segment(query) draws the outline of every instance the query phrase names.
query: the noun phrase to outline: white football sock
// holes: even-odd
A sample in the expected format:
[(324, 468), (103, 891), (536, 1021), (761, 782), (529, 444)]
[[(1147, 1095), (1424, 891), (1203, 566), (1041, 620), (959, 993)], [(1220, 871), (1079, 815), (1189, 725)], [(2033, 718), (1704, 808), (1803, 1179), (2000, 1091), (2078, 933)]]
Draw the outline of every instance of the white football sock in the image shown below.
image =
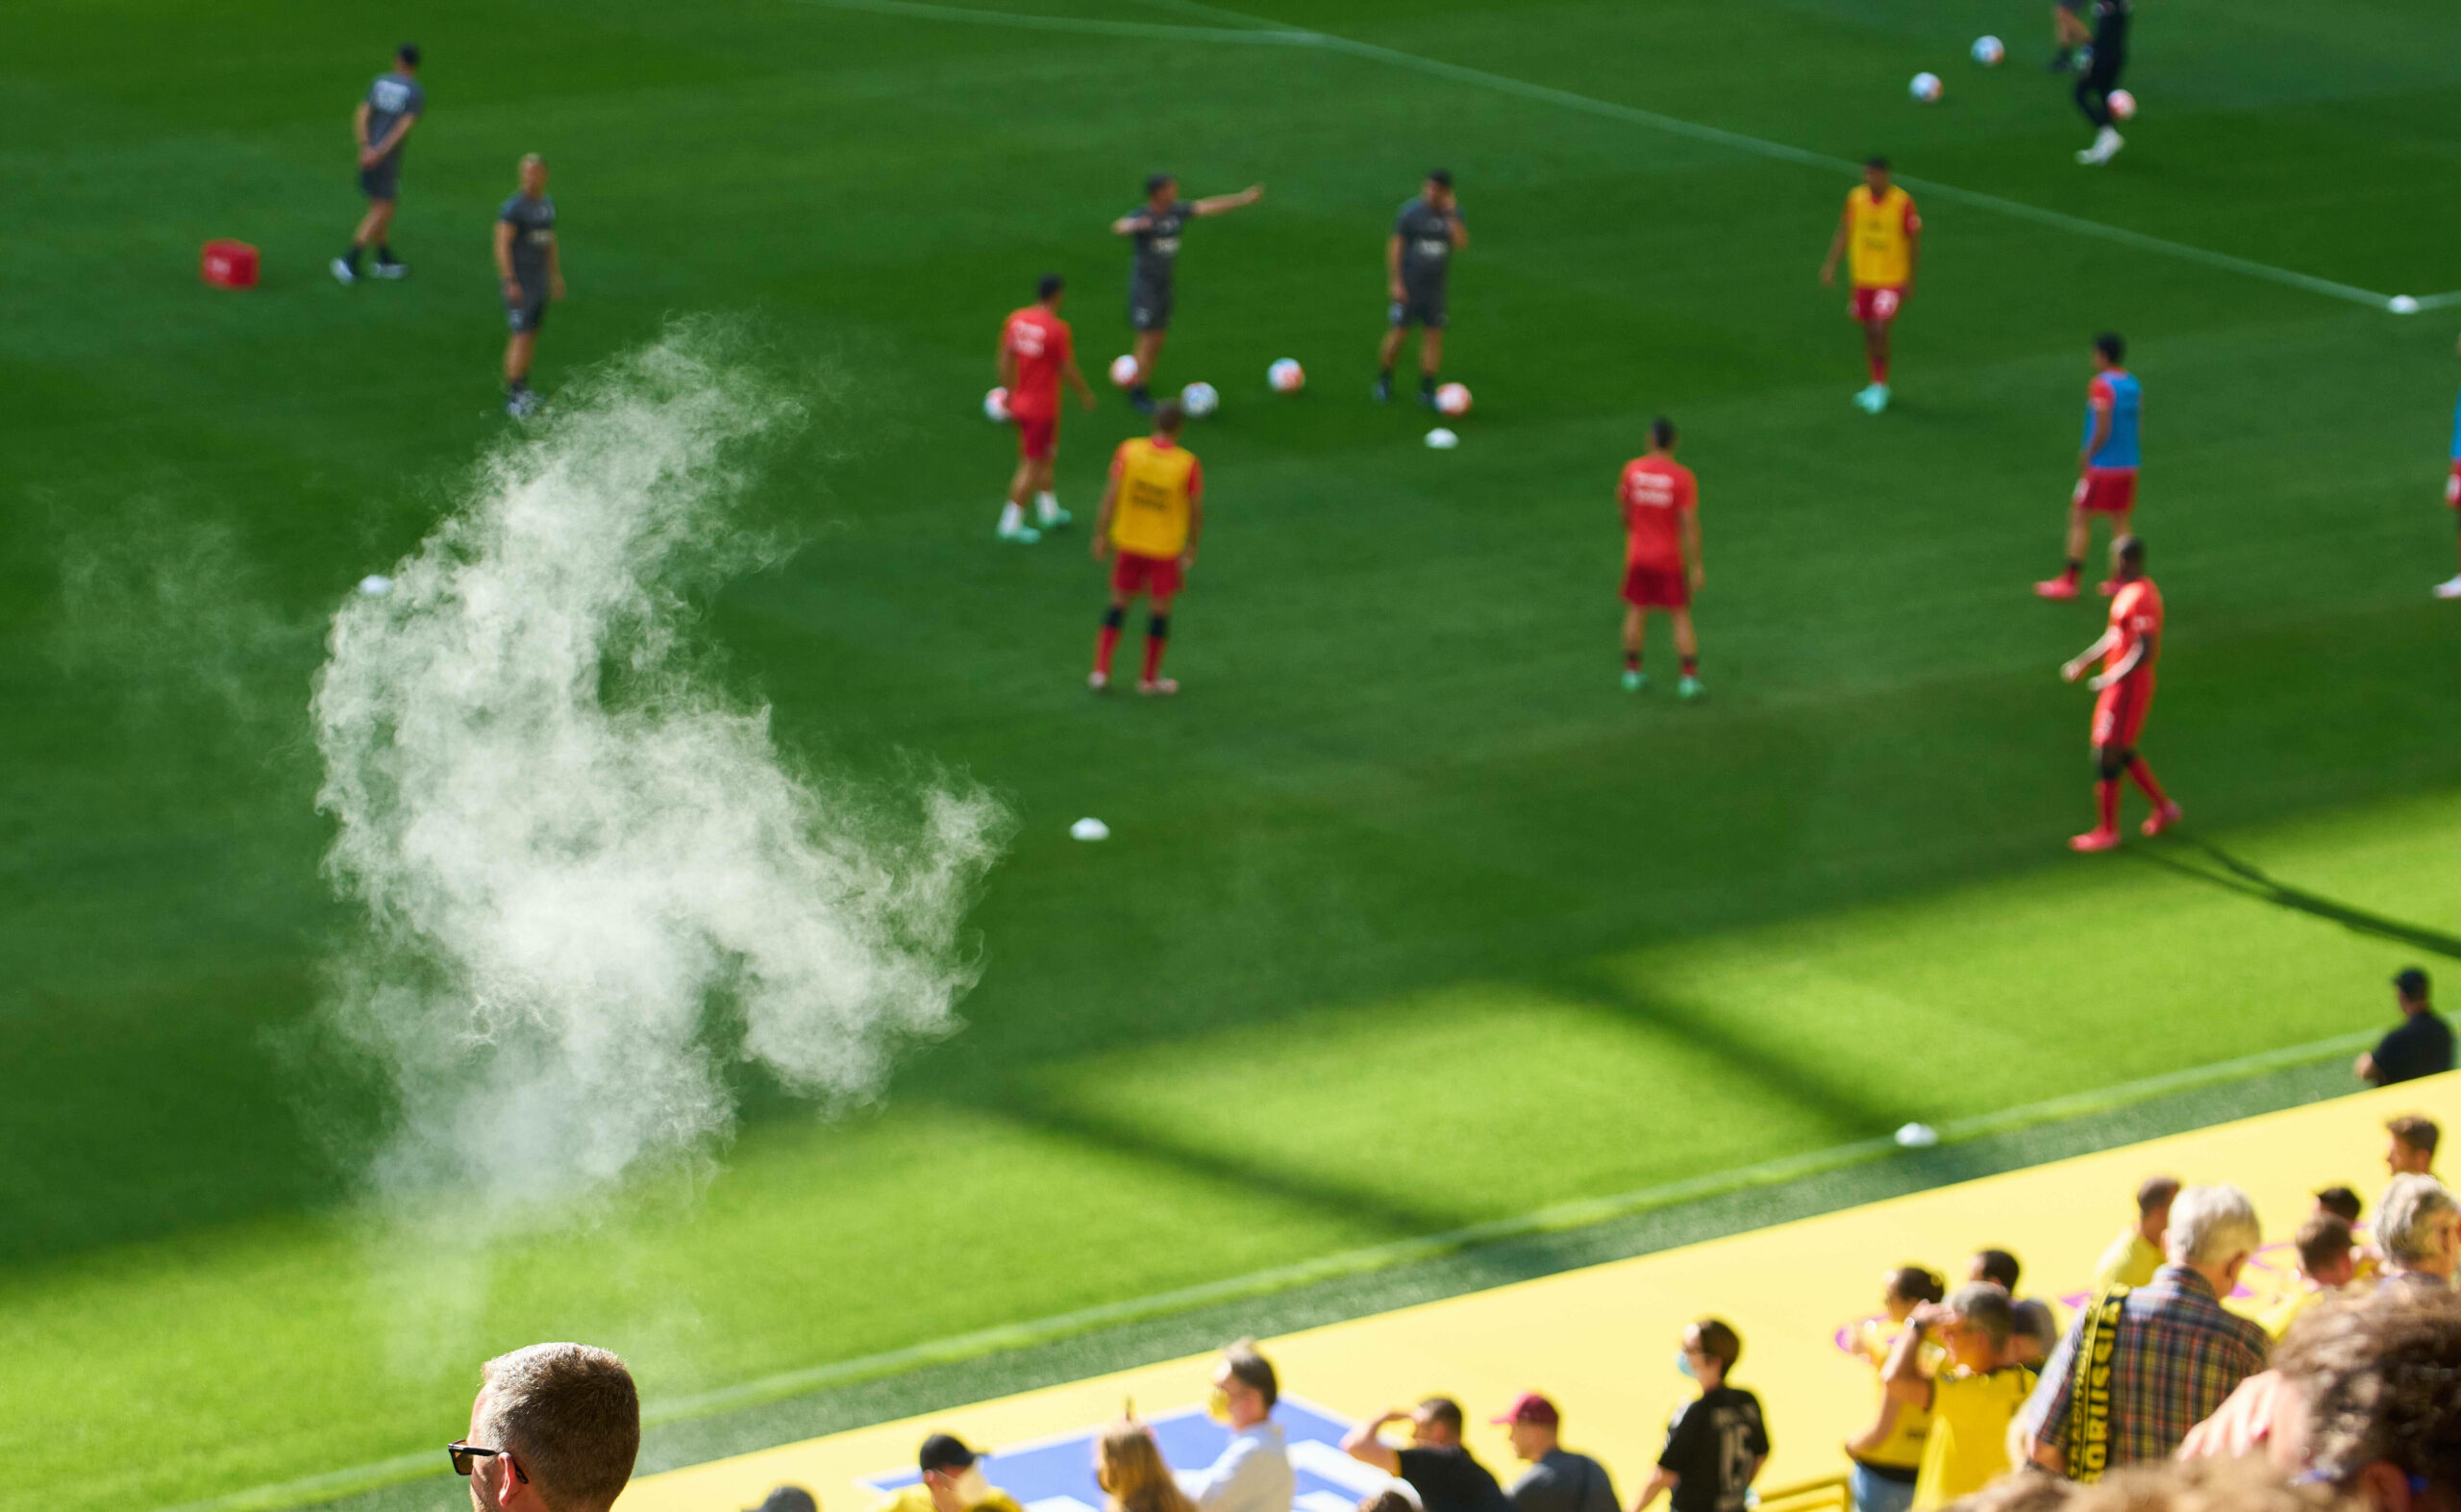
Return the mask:
[(1035, 501), (1037, 511), (1041, 520), (1048, 522), (1056, 519), (1059, 511), (1058, 504), (1055, 493), (1050, 491), (1036, 493)]
[(1011, 534), (1024, 527), (1024, 517), (1021, 506), (1012, 500), (1004, 505), (998, 529), (1001, 534)]

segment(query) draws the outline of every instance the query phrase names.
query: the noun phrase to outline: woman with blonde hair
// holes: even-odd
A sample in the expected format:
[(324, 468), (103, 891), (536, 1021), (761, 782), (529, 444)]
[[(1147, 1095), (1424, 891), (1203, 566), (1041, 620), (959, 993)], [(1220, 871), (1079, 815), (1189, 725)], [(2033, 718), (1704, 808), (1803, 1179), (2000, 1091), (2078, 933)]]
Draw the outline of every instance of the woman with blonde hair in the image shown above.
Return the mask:
[(1095, 1471), (1097, 1482), (1107, 1495), (1106, 1512), (1197, 1512), (1196, 1504), (1177, 1484), (1146, 1425), (1126, 1417), (1106, 1429), (1098, 1443)]

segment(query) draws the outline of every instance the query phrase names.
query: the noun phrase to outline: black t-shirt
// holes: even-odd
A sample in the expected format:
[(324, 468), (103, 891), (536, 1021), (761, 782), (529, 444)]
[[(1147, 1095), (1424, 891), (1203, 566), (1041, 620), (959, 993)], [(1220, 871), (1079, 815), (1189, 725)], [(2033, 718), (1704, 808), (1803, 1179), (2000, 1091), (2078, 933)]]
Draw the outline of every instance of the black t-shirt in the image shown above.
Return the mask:
[(1548, 1451), (1511, 1487), (1508, 1495), (1517, 1512), (1620, 1512), (1609, 1474), (1593, 1458), (1559, 1449)]
[(1491, 1474), (1460, 1446), (1413, 1446), (1398, 1450), (1400, 1475), (1418, 1492), (1426, 1512), (1511, 1512), (1511, 1504)]
[(1193, 202), (1176, 199), (1168, 210), (1155, 211), (1148, 203), (1130, 213), (1147, 220), (1146, 228), (1131, 233), (1133, 251), (1131, 280), (1137, 287), (1159, 288), (1170, 286), (1185, 225), (1196, 216)]
[(2448, 1024), (2430, 1008), (2408, 1018), (2402, 1025), (2386, 1034), (2373, 1053), (2381, 1084), (2387, 1085), (2450, 1070), (2454, 1063), (2453, 1036)]
[(1749, 1390), (1720, 1386), (1678, 1409), (1670, 1421), (1666, 1446), (1656, 1463), (1679, 1477), (1670, 1500), (1675, 1512), (1743, 1512), (1753, 1462), (1771, 1451), (1760, 1402)]

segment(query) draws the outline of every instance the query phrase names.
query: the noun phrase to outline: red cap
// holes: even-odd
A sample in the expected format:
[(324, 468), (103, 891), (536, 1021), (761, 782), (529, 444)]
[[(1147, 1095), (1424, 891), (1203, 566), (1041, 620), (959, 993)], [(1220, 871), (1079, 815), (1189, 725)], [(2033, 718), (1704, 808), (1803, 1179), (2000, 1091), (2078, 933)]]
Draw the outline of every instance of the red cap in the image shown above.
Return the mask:
[(1519, 1397), (1507, 1413), (1491, 1420), (1496, 1425), (1525, 1423), (1553, 1428), (1558, 1425), (1560, 1420), (1557, 1407), (1541, 1393), (1529, 1392)]

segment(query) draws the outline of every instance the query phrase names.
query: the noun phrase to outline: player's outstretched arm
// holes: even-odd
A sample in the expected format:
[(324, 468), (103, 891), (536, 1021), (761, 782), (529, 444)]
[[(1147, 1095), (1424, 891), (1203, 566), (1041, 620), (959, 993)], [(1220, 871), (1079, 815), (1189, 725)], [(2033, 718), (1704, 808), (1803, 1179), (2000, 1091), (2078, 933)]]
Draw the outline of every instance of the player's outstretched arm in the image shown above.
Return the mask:
[(2089, 681), (2088, 687), (2098, 692), (2117, 682), (2135, 671), (2151, 654), (2155, 633), (2149, 632), (2138, 639), (2136, 644), (2118, 665)]
[(2064, 681), (2074, 682), (2080, 677), (2093, 660), (2106, 654), (2116, 642), (2116, 632), (2107, 630), (2096, 641), (2062, 666), (2061, 675)]
[(1140, 213), (1131, 213), (1121, 217), (1111, 223), (1110, 230), (1115, 235), (1131, 235), (1149, 230), (1152, 224), (1150, 216)]
[(1193, 212), (1199, 216), (1207, 216), (1251, 205), (1261, 199), (1264, 193), (1264, 186), (1258, 184), (1232, 194), (1212, 196), (1199, 199), (1193, 202)]
[(1340, 1448), (1353, 1458), (1380, 1470), (1390, 1476), (1400, 1474), (1398, 1451), (1380, 1437), (1380, 1430), (1385, 1425), (1409, 1419), (1410, 1414), (1407, 1410), (1391, 1407), (1373, 1421), (1354, 1426), (1343, 1438)]

